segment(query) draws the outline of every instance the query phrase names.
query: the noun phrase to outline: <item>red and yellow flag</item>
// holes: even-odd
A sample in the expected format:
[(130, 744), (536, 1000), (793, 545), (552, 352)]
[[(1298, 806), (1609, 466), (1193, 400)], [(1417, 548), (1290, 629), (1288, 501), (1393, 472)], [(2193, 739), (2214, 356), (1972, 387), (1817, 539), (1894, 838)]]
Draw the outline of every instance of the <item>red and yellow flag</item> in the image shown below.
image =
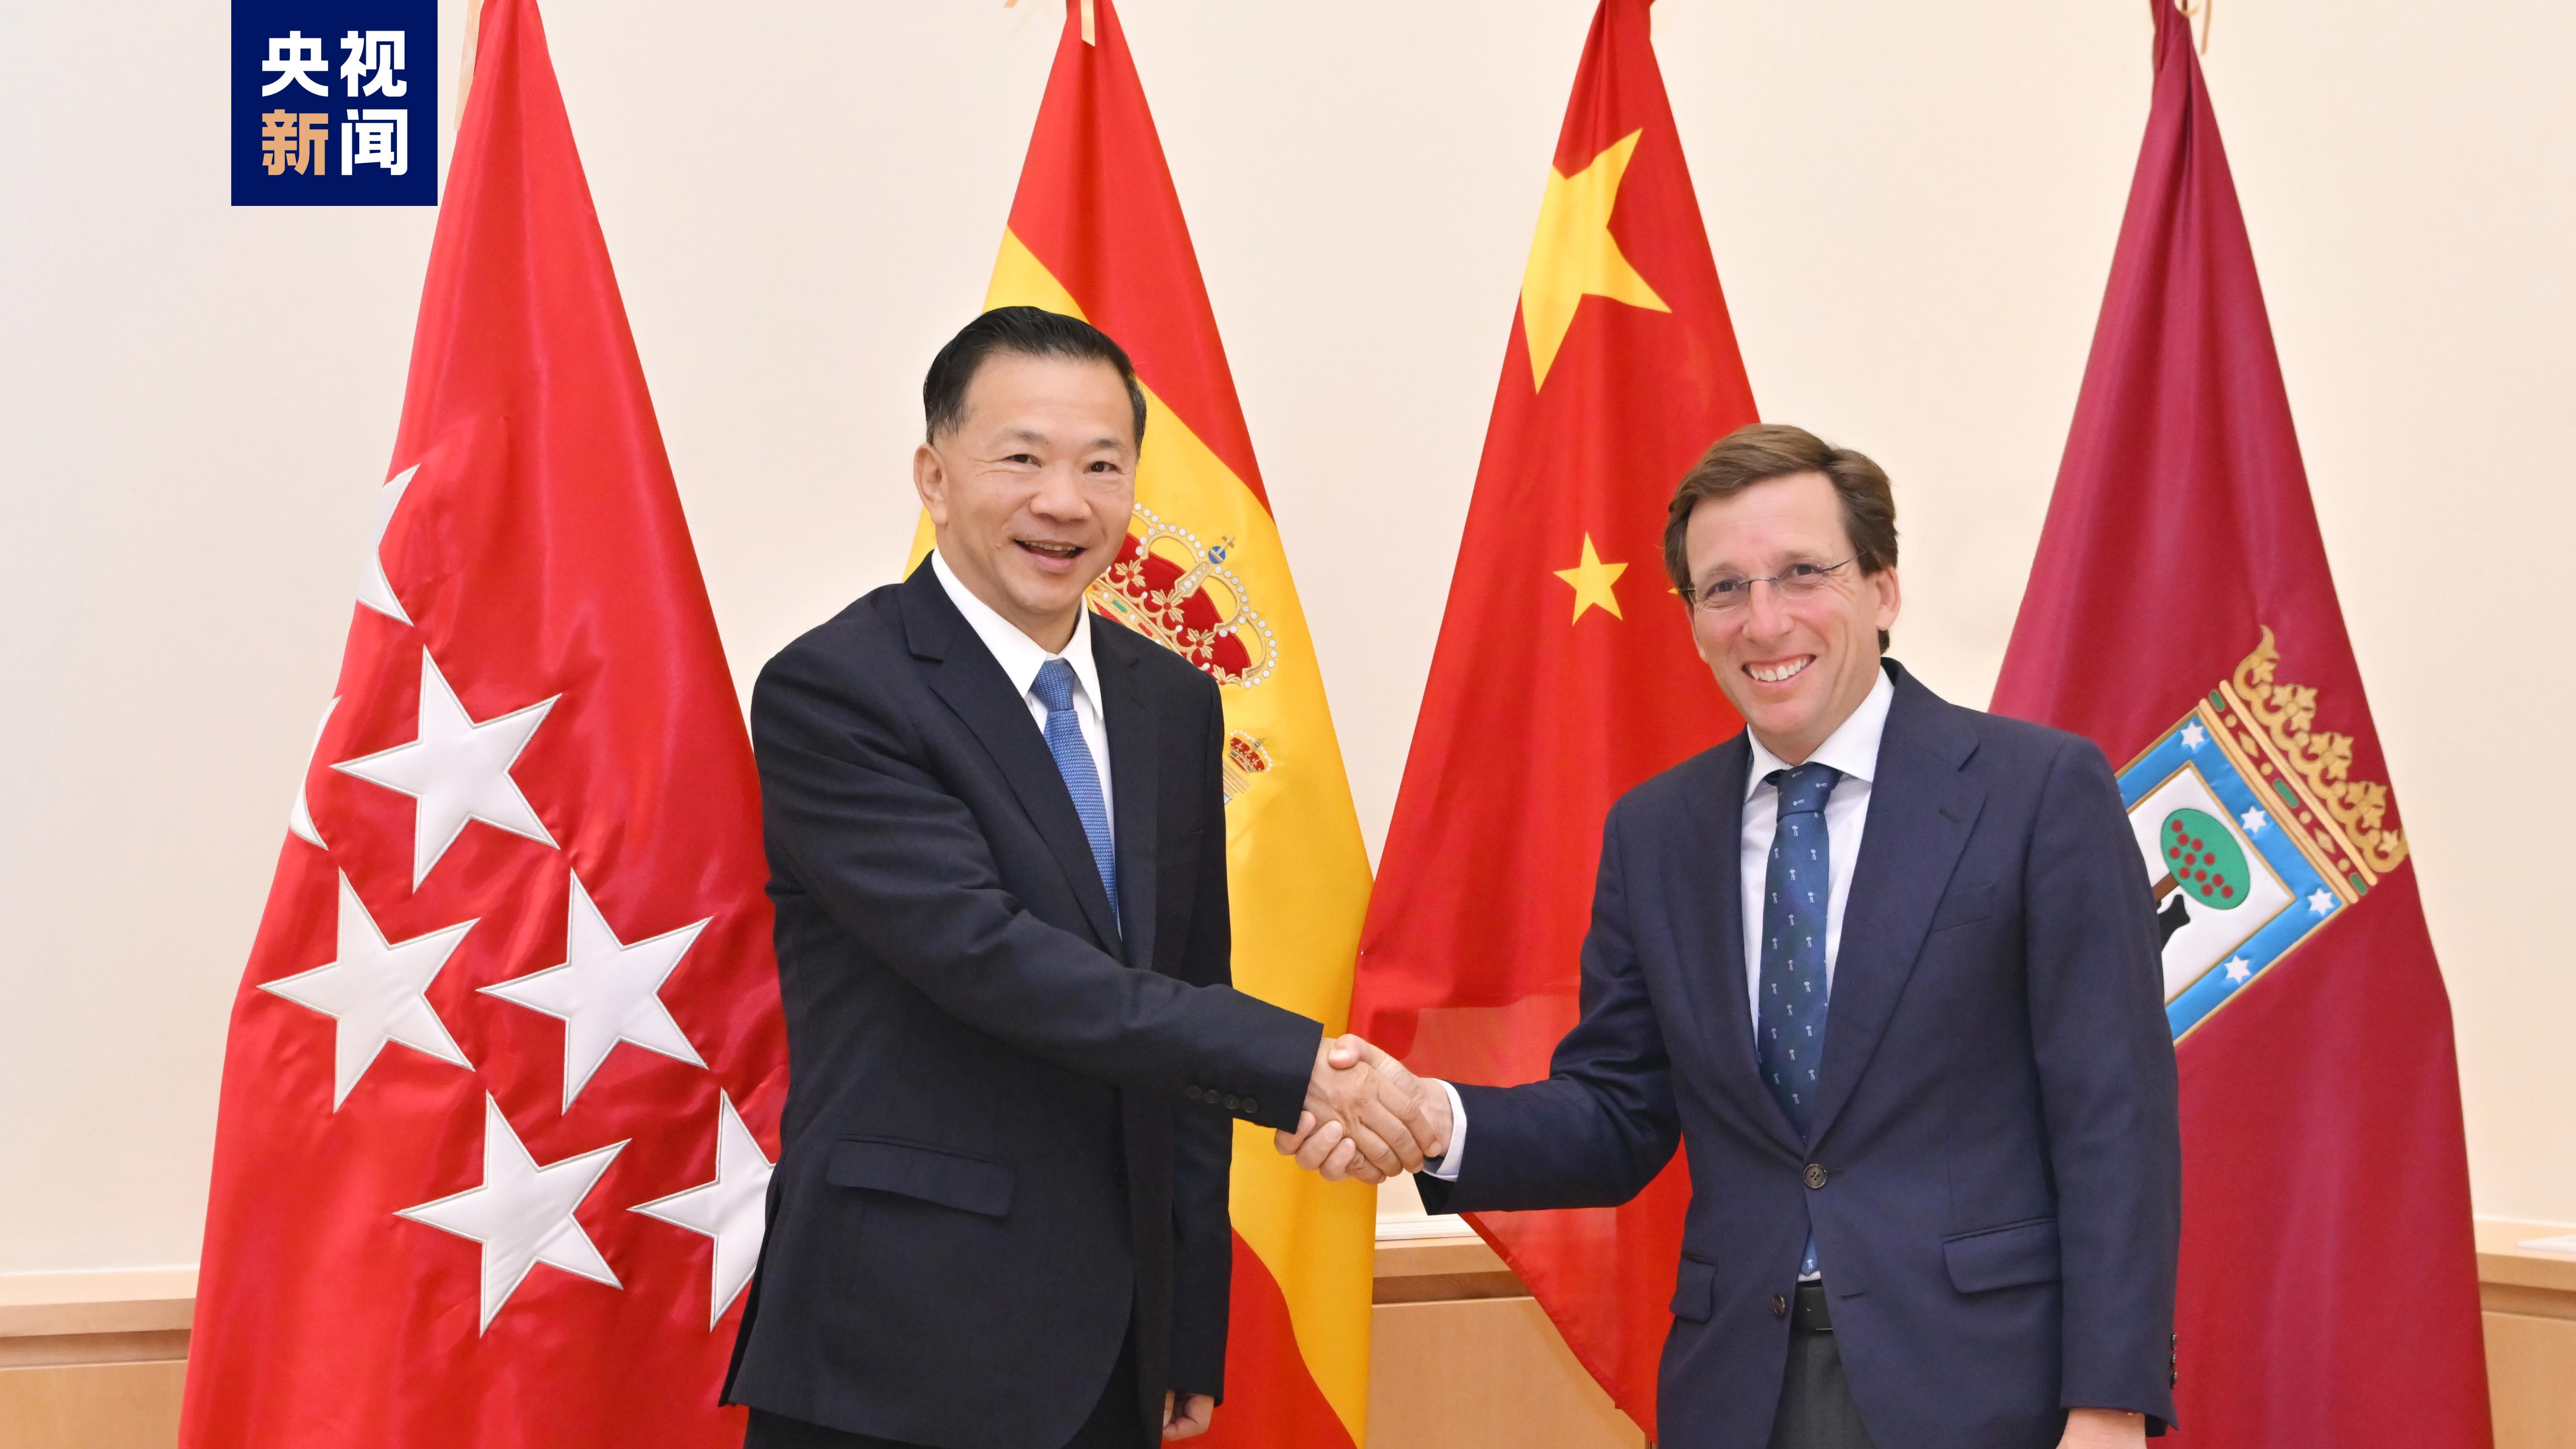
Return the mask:
[[(1110, 0), (1070, 0), (1065, 26), (985, 305), (1032, 305), (1092, 321), (1128, 350), (1148, 398), (1149, 418), (1129, 542), (1091, 592), (1096, 609), (1175, 648), (1221, 682), (1229, 734), (1225, 764), (1236, 986), (1342, 1031), (1369, 882), (1368, 865), (1310, 636), (1265, 493), (1191, 242), (1137, 74)], [(1239, 1123), (1232, 1183), (1235, 1259), (1225, 1403), (1210, 1444), (1357, 1449), (1364, 1437), (1375, 1197), (1359, 1184), (1326, 1184), (1274, 1152), (1268, 1131)], [(926, 520), (912, 551), (916, 563), (932, 546)]]
[[(1430, 1075), (1506, 1084), (1545, 1077), (1551, 1048), (1577, 1017), (1578, 965), (1607, 807), (1629, 787), (1736, 732), (1738, 722), (1693, 648), (1684, 607), (1669, 590), (1660, 559), (1665, 504), (1682, 473), (1714, 440), (1757, 416), (1651, 43), (1647, 0), (1605, 0), (1596, 14), (1550, 171), (1438, 643), (1366, 925), (1353, 1028)], [(1482, 1214), (1472, 1221), (1528, 1284), (1579, 1359), (1648, 1435), (1689, 1184), (1678, 1160), (1637, 1201), (1615, 1211)]]

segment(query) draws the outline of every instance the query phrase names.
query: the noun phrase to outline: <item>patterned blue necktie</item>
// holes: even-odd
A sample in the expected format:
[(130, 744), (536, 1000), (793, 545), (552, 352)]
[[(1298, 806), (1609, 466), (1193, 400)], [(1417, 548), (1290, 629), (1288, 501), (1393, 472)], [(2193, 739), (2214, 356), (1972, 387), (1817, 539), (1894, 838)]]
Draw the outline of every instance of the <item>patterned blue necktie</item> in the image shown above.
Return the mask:
[[(1777, 822), (1767, 864), (1758, 986), (1757, 1061), (1764, 1081), (1804, 1143), (1817, 1095), (1829, 1000), (1826, 947), (1832, 861), (1823, 809), (1842, 773), (1828, 766), (1811, 763), (1767, 775), (1778, 791)], [(1812, 1230), (1803, 1253), (1802, 1276), (1817, 1272)]]
[(1050, 658), (1041, 667), (1030, 690), (1047, 710), (1044, 736), (1082, 824), (1116, 924), (1120, 930), (1115, 853), (1104, 794), (1095, 762), (1083, 736), (1072, 702), (1076, 678), (1072, 665), (1060, 658)]

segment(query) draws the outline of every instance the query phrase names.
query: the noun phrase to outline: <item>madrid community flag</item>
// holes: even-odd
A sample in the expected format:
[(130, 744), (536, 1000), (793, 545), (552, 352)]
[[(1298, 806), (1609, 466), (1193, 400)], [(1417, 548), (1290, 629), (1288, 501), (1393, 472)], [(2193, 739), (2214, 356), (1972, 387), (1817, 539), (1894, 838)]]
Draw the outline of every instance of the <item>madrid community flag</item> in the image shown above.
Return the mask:
[(2070, 437), (1994, 707), (2090, 736), (2114, 762), (2161, 921), (2167, 1011), (2179, 1054), (2185, 1188), (2177, 1350), (2179, 1442), (2225, 1446), (2375, 1443), (2465, 1449), (2491, 1442), (2463, 1133), (2450, 1015), (2388, 776), (2327, 564), (2242, 216), (2187, 22), (2167, 0), (2152, 0), (2158, 37), (2153, 107)]
[[(1234, 985), (1341, 1031), (1369, 880), (1368, 864), (1313, 648), (1174, 187), (1112, 0), (1068, 0), (1065, 24), (985, 305), (1029, 305), (1086, 319), (1117, 340), (1132, 358), (1150, 408), (1129, 539), (1090, 593), (1095, 610), (1180, 652), (1222, 685)], [(1204, 1443), (1282, 1449), (1355, 1449), (1363, 1442), (1373, 1273), (1374, 1195), (1356, 1183), (1326, 1184), (1274, 1151), (1269, 1131), (1238, 1122), (1232, 1173), (1234, 1257), (1225, 1400)], [(926, 519), (911, 555), (916, 563), (932, 546)]]
[[(1552, 1048), (1578, 1017), (1579, 957), (1608, 807), (1632, 786), (1735, 733), (1740, 724), (1693, 647), (1685, 608), (1664, 578), (1660, 539), (1672, 488), (1710, 443), (1757, 417), (1652, 45), (1647, 0), (1604, 0), (1596, 12), (1549, 173), (1451, 588), (1363, 939), (1352, 1027), (1428, 1075), (1506, 1084), (1545, 1077)], [(1536, 1295), (1580, 1361), (1652, 1439), (1655, 1383), (1689, 1188), (1678, 1158), (1635, 1202), (1615, 1210), (1477, 1214), (1471, 1220)]]
[(786, 1072), (752, 755), (533, 0), (487, 0), (471, 91), (432, 250), (390, 480), (378, 491), (343, 658), (232, 1016), (181, 1439), (189, 1449), (738, 1446), (744, 1417), (715, 1403), (758, 1244)]

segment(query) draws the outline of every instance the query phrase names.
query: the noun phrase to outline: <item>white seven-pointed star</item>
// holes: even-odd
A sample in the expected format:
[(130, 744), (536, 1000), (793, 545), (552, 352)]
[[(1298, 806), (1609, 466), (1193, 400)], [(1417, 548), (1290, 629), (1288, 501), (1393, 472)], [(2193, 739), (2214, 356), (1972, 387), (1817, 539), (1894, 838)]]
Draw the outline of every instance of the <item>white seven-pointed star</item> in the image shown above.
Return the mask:
[(542, 1263), (615, 1287), (623, 1287), (573, 1213), (625, 1145), (624, 1141), (540, 1167), (523, 1146), (495, 1101), (487, 1095), (482, 1185), (398, 1212), (397, 1216), (429, 1225), (482, 1244), (480, 1330), (487, 1328), (535, 1265)]
[(428, 653), (424, 649), (417, 735), (412, 743), (333, 765), (336, 769), (416, 798), (415, 890), (470, 820), (478, 820), (553, 847), (553, 840), (510, 775), (511, 768), (560, 695), (480, 723), (472, 720)]
[(2250, 978), (2252, 964), (2240, 957), (2230, 959), (2225, 964), (2225, 972), (2229, 982), (2241, 984)]
[(2207, 741), (2207, 732), (2195, 721), (2186, 725), (2181, 732), (2181, 739), (2188, 749), (2196, 751)]
[(336, 960), (318, 968), (260, 985), (267, 991), (336, 1019), (333, 1108), (335, 1112), (388, 1042), (398, 1042), (460, 1067), (472, 1068), (422, 994), (476, 921), (470, 920), (400, 943), (388, 944), (344, 873), (339, 878)]
[(697, 1066), (705, 1065), (656, 994), (711, 918), (630, 945), (619, 942), (575, 873), (571, 879), (566, 963), (487, 987), (482, 991), (565, 1020), (564, 1105), (566, 1111), (618, 1041), (625, 1041)]
[(714, 1239), (710, 1330), (747, 1284), (757, 1262), (765, 1228), (765, 1195), (774, 1167), (726, 1094), (720, 1092), (715, 1180), (630, 1209)]
[(2268, 819), (2260, 808), (2250, 808), (2239, 820), (2248, 836), (2258, 834), (2268, 825)]
[(369, 549), (357, 594), (358, 602), (404, 624), (412, 623), (394, 592), (381, 557), (384, 536), (419, 465), (415, 464), (382, 485), (376, 504)]
[(2307, 898), (2307, 903), (2313, 914), (2321, 917), (2326, 914), (2333, 904), (2334, 898), (2327, 890), (2320, 888)]
[[(289, 824), (291, 833), (313, 845), (327, 850), (327, 845), (310, 815), (306, 786), (301, 775), (294, 803), (291, 810)], [(312, 747), (317, 750), (323, 734), (341, 699), (334, 697), (317, 727)], [(310, 753), (308, 751), (307, 774), (310, 768)]]

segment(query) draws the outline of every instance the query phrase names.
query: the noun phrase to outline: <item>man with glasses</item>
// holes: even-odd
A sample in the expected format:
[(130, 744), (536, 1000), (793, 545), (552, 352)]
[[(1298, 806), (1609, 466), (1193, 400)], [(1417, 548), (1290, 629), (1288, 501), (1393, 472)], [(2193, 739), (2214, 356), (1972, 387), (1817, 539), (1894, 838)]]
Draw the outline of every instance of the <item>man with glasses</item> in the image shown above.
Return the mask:
[[(1422, 1081), (1413, 1087), (1449, 1151), (1416, 1177), (1433, 1212), (1609, 1206), (1631, 1199), (1685, 1146), (1692, 1186), (1657, 1409), (1664, 1449), (2037, 1449), (2138, 1444), (2170, 1422), (2180, 1172), (2176, 1088), (2150, 891), (2109, 764), (2085, 739), (1948, 704), (1883, 654), (1900, 605), (1892, 491), (1875, 463), (1794, 427), (1758, 424), (1721, 439), (1683, 479), (1669, 507), (1664, 557), (1705, 661), (1748, 728), (1627, 794), (1608, 815), (1582, 975), (1582, 1014), (1541, 1082), (1503, 1089)], [(1330, 1175), (1374, 1176), (1329, 1127), (1281, 1136), (1280, 1148)]]

